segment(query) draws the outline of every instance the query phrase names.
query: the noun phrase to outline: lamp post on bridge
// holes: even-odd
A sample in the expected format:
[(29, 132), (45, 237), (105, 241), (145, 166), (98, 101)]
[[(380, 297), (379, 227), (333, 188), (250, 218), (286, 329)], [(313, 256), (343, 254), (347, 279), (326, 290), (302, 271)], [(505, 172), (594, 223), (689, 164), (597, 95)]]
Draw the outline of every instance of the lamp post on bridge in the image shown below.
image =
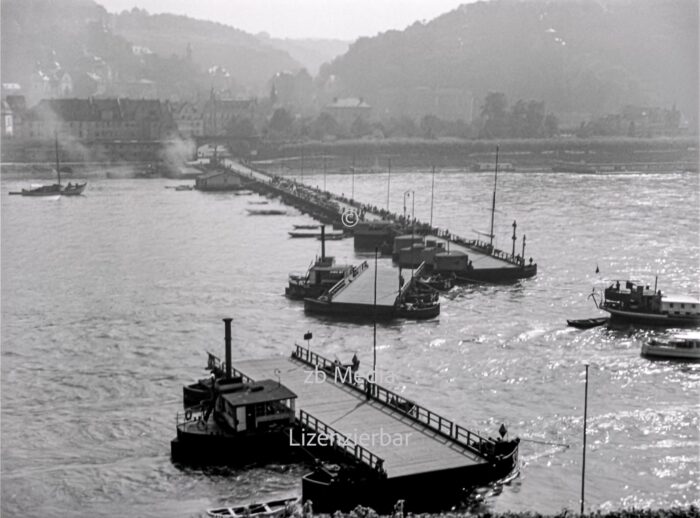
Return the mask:
[(414, 248), (415, 216), (415, 191), (409, 190), (404, 192), (404, 221), (406, 214), (406, 197), (411, 195), (412, 203), (412, 208), (411, 231), (411, 279), (413, 279), (414, 271)]

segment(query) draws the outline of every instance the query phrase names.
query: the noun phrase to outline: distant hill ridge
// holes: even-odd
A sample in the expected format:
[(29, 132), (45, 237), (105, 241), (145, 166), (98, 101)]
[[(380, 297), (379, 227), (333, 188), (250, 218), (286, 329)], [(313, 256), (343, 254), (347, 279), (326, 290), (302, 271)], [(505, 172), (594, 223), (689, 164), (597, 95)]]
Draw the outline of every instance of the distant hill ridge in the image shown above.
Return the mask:
[(427, 23), (417, 22), (403, 31), (390, 31), (371, 38), (362, 38), (351, 45), (349, 51), (321, 69), (320, 80), (332, 77), (339, 95), (362, 96), (371, 103), (392, 89), (414, 87), (450, 87), (467, 89), (479, 100), (490, 91), (504, 92), (512, 103), (519, 99), (545, 100), (548, 109), (560, 112), (584, 112), (599, 114), (615, 112), (624, 104), (670, 106), (674, 104), (697, 126), (698, 99), (698, 0), (626, 0), (616, 1), (582, 0), (562, 1), (540, 0), (493, 0), (464, 5)]
[[(66, 70), (74, 82), (73, 94), (77, 96), (84, 96), (96, 91), (100, 93), (128, 95), (138, 81), (154, 82), (153, 93), (161, 97), (208, 93), (213, 86), (228, 91), (232, 95), (255, 95), (267, 93), (267, 83), (278, 71), (296, 71), (306, 66), (314, 70), (325, 60), (337, 55), (338, 49), (344, 50), (346, 44), (336, 41), (282, 40), (259, 37), (221, 23), (199, 20), (172, 14), (150, 14), (138, 8), (111, 15), (94, 0), (1, 0), (1, 71), (3, 83), (18, 83), (33, 101), (52, 94), (38, 82), (37, 72), (50, 76)], [(103, 85), (99, 81), (112, 84), (111, 90)], [(301, 59), (292, 58), (286, 48)], [(138, 97), (139, 91), (135, 90), (131, 94)]]

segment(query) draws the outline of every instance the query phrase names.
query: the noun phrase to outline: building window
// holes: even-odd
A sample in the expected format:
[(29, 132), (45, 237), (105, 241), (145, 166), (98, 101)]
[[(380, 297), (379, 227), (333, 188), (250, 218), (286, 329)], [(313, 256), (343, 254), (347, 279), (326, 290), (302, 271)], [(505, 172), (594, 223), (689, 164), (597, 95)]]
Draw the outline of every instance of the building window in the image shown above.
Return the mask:
[(670, 303), (669, 305), (672, 309), (674, 307), (674, 303)]

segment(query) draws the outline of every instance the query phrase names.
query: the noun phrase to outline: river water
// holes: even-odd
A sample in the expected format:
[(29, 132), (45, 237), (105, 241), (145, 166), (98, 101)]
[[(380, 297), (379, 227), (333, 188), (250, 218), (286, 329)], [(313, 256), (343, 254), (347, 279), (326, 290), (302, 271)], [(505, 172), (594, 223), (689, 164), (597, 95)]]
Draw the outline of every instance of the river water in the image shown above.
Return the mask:
[[(206, 350), (223, 355), (223, 317), (233, 317), (234, 359), (286, 354), (311, 329), (313, 350), (345, 361), (356, 351), (364, 367), (372, 362), (372, 326), (305, 316), (301, 305), (282, 296), (289, 271), (303, 272), (320, 250), (320, 242), (286, 237), (293, 225), (313, 222), (291, 208), (286, 216), (247, 216), (246, 208), (260, 197), (167, 190), (174, 180), (109, 180), (97, 172), (80, 198), (36, 199), (6, 195), (32, 181), (4, 175), (2, 182), (2, 430), (2, 516), (200, 516), (206, 507), (298, 494), (304, 466), (273, 466), (237, 471), (178, 469), (168, 458), (183, 384), (205, 375)], [(440, 318), (425, 322), (399, 321), (378, 326), (378, 374), (400, 393), (484, 435), (495, 435), (501, 423), (521, 439), (521, 476), (504, 486), (483, 490), (480, 510), (558, 512), (565, 508), (579, 511), (585, 363), (590, 363), (585, 503), (588, 510), (700, 504), (699, 365), (641, 359), (640, 346), (655, 331), (566, 328), (566, 319), (598, 315), (588, 293), (614, 278), (633, 278), (653, 283), (656, 275), (663, 291), (698, 295), (700, 270), (700, 191), (697, 174), (668, 171), (662, 174), (601, 174), (507, 173), (499, 176), (496, 218), (497, 246), (511, 250), (512, 221), (517, 219), (518, 253), (523, 232), (527, 235), (526, 255), (539, 263), (538, 276), (513, 285), (460, 287), (443, 297)], [(433, 224), (468, 238), (489, 228), (493, 176), (442, 169), (435, 176)], [(425, 222), (430, 220), (431, 174), (419, 171), (393, 171), (389, 206), (400, 213), (407, 190), (407, 211)], [(387, 203), (386, 174), (355, 175), (355, 198), (381, 206)], [(351, 176), (305, 173), (304, 181), (347, 195), (353, 191)], [(350, 240), (328, 242), (328, 251), (340, 262), (361, 262)]]

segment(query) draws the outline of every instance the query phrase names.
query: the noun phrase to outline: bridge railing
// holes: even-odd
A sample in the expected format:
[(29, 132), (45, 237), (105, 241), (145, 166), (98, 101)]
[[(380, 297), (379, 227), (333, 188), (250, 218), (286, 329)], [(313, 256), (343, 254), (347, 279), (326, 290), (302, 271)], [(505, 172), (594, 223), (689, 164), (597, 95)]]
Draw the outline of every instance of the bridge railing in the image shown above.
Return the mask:
[(384, 469), (384, 460), (361, 445), (348, 436), (341, 433), (312, 415), (300, 409), (298, 421), (302, 429), (306, 429), (311, 430), (316, 433), (316, 442), (318, 446), (324, 446), (318, 442), (323, 438), (325, 446), (329, 446), (349, 455), (359, 462), (367, 466), (371, 469), (383, 475), (387, 475)]
[(361, 273), (369, 267), (367, 261), (365, 261), (356, 267), (352, 267), (352, 274), (339, 280), (336, 284), (331, 287), (326, 294), (329, 300), (330, 300), (340, 291), (353, 280)]
[[(488, 458), (495, 458), (495, 441), (470, 430), (384, 387), (365, 378), (344, 375), (342, 369), (340, 373), (336, 372), (336, 368), (347, 369), (347, 367), (336, 361), (332, 361), (295, 343), (295, 349), (291, 356), (308, 365), (334, 374), (333, 380), (364, 394), (368, 399), (372, 399), (393, 408), (416, 421), (448, 438), (473, 452)], [(360, 379), (362, 383), (355, 383)]]
[(415, 281), (420, 278), (422, 273), (425, 268), (425, 262), (421, 262), (421, 264), (414, 270), (412, 280), (404, 283), (399, 292), (397, 299), (397, 301), (403, 297), (409, 289), (413, 286)]

